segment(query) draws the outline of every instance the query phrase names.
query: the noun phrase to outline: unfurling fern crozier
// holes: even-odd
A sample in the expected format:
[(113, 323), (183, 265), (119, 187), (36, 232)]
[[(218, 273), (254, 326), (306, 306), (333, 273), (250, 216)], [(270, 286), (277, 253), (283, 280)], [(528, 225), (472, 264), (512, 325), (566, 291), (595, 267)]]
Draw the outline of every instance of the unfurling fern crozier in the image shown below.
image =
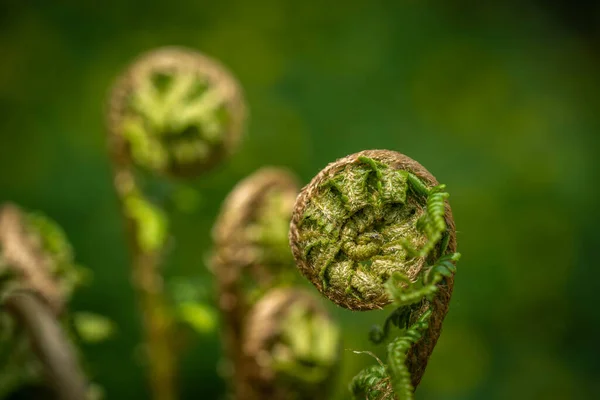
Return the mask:
[[(406, 362), (414, 387), (418, 384), (423, 374), (427, 361), (439, 336), (443, 319), (446, 315), (453, 286), (454, 258), (447, 260), (456, 250), (455, 229), (451, 211), (446, 199), (448, 195), (432, 174), (416, 161), (400, 153), (387, 150), (366, 150), (340, 159), (328, 165), (303, 189), (297, 199), (290, 229), (290, 243), (298, 268), (316, 287), (321, 293), (335, 303), (351, 310), (365, 310), (380, 309), (394, 301), (408, 326), (415, 324), (427, 312), (426, 330), (407, 353)], [(443, 262), (451, 270), (440, 275), (438, 265)]]
[(299, 188), (295, 177), (286, 170), (266, 167), (259, 170), (237, 184), (225, 200), (213, 229), (213, 237), (215, 245), (212, 261), (212, 269), (217, 279), (218, 289), (218, 301), (223, 321), (223, 338), (232, 384), (235, 398), (242, 399), (262, 398), (260, 394), (267, 386), (274, 390), (278, 387), (279, 380), (259, 380), (259, 386), (266, 386), (258, 390), (255, 386), (257, 381), (248, 377), (256, 370), (256, 364), (244, 357), (243, 346), (246, 341), (244, 332), (248, 314), (257, 300), (264, 294), (277, 285), (285, 284), (286, 279), (295, 272), (293, 257), (287, 241), (287, 235), (293, 207)]
[(267, 292), (250, 310), (244, 325), (243, 353), (247, 371), (248, 385), (244, 399), (303, 400), (325, 399), (329, 397), (329, 388), (337, 370), (341, 348), (340, 344), (339, 329), (326, 310), (312, 294), (304, 290), (291, 288), (276, 288)]

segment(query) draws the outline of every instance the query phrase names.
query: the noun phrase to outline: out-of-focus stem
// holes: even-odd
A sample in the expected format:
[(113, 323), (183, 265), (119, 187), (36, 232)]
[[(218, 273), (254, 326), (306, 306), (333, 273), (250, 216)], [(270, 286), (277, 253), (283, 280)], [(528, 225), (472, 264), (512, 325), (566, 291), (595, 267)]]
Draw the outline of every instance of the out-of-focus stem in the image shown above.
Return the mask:
[(217, 273), (218, 289), (219, 296), (218, 303), (222, 316), (222, 337), (224, 345), (224, 350), (228, 364), (229, 374), (227, 377), (232, 386), (230, 390), (235, 399), (251, 398), (246, 376), (248, 375), (242, 352), (242, 325), (247, 306), (244, 304), (242, 294), (238, 286), (241, 272), (237, 266), (223, 264), (225, 263), (217, 255), (214, 261), (215, 269)]
[(16, 291), (7, 295), (4, 300), (4, 306), (15, 318), (22, 327), (27, 331), (34, 351), (43, 365), (48, 383), (55, 389), (58, 400), (85, 400), (87, 395), (87, 383), (77, 361), (74, 350), (61, 327), (49, 308), (34, 294), (24, 291)]
[(126, 167), (116, 167), (115, 174), (115, 187), (120, 200), (126, 225), (131, 254), (132, 272), (132, 281), (143, 316), (144, 348), (147, 358), (151, 395), (154, 400), (174, 400), (178, 397), (175, 384), (176, 370), (176, 358), (174, 352), (172, 329), (173, 325), (172, 316), (169, 310), (164, 297), (163, 280), (158, 270), (162, 247), (151, 250), (144, 249), (139, 242), (139, 223), (126, 210), (126, 199), (137, 190), (135, 180), (131, 171)]

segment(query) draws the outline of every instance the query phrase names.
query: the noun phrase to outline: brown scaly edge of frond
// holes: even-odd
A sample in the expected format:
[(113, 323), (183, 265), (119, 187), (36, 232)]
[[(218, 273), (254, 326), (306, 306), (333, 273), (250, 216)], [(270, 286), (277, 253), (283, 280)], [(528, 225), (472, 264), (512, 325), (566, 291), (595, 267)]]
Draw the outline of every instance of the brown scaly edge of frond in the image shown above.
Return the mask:
[(117, 165), (124, 166), (131, 163), (129, 147), (121, 132), (122, 121), (127, 112), (129, 96), (140, 80), (149, 72), (189, 71), (198, 72), (205, 76), (211, 84), (218, 86), (227, 98), (225, 105), (232, 119), (230, 128), (225, 135), (225, 141), (218, 151), (212, 152), (210, 158), (198, 164), (188, 166), (184, 168), (168, 170), (167, 174), (175, 176), (184, 177), (193, 176), (218, 164), (222, 159), (231, 154), (240, 141), (248, 112), (244, 102), (241, 86), (227, 68), (218, 61), (192, 49), (175, 46), (168, 46), (144, 52), (134, 60), (125, 72), (118, 77), (111, 90), (107, 106), (106, 121), (108, 130), (110, 151)]
[(288, 198), (284, 199), (290, 203), (290, 214), (299, 189), (299, 185), (294, 175), (285, 169), (273, 167), (263, 167), (239, 183), (226, 198), (221, 209), (221, 212), (216, 222), (212, 233), (215, 244), (222, 258), (231, 264), (251, 266), (254, 262), (254, 257), (249, 251), (249, 244), (240, 232), (250, 223), (255, 216), (260, 204), (272, 190), (279, 190)]
[(226, 198), (213, 229), (212, 235), (215, 243), (215, 250), (212, 258), (211, 267), (217, 279), (218, 291), (218, 303), (223, 319), (223, 332), (226, 355), (231, 366), (232, 380), (235, 384), (236, 398), (244, 399), (249, 388), (245, 387), (244, 371), (247, 367), (242, 358), (242, 334), (244, 321), (248, 310), (241, 287), (241, 279), (245, 271), (255, 278), (256, 283), (267, 282), (273, 279), (265, 265), (256, 265), (249, 244), (241, 234), (254, 217), (259, 205), (272, 189), (278, 189), (290, 196), (290, 211), (299, 189), (296, 179), (288, 170), (272, 167), (264, 167), (239, 183)]
[[(439, 184), (436, 178), (424, 167), (420, 163), (405, 155), (398, 152), (387, 150), (366, 150), (345, 157), (329, 164), (306, 186), (302, 190), (298, 197), (292, 218), (290, 229), (290, 244), (298, 266), (302, 273), (322, 292), (322, 283), (317, 274), (313, 273), (310, 265), (303, 259), (301, 251), (298, 246), (299, 240), (298, 226), (301, 221), (308, 200), (321, 184), (329, 179), (347, 164), (358, 162), (359, 157), (368, 157), (382, 162), (389, 165), (398, 170), (405, 170), (411, 172), (429, 186), (435, 186)], [(416, 388), (420, 382), (424, 373), (429, 358), (441, 333), (442, 323), (447, 313), (454, 284), (454, 278), (450, 277), (440, 284), (438, 292), (432, 303), (424, 301), (419, 311), (412, 314), (411, 323), (417, 320), (421, 314), (432, 306), (433, 313), (429, 322), (429, 327), (421, 339), (409, 350), (407, 360), (408, 368), (411, 373), (413, 386)], [(456, 253), (456, 233), (455, 224), (449, 203), (446, 200), (446, 210), (445, 219), (450, 238), (446, 254)], [(349, 296), (343, 303), (337, 302), (337, 304), (349, 309), (357, 311), (364, 311), (382, 307), (390, 303), (389, 298), (386, 302), (373, 307)], [(416, 277), (408, 277), (412, 280)]]
[(45, 301), (55, 314), (59, 314), (64, 308), (65, 299), (61, 293), (57, 284), (52, 276), (53, 262), (52, 258), (43, 250), (40, 238), (28, 230), (25, 224), (23, 213), (15, 204), (6, 203), (0, 209), (0, 254), (7, 266), (16, 274), (19, 288), (30, 289), (39, 294), (41, 298)]

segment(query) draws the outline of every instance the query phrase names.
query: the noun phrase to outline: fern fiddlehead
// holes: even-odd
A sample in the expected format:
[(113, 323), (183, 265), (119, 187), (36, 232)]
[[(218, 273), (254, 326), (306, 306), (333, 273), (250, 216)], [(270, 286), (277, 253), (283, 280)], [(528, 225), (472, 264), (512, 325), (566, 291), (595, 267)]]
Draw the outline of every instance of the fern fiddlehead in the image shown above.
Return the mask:
[(22, 382), (39, 379), (40, 375), (45, 377), (49, 385), (54, 388), (58, 399), (66, 400), (84, 400), (87, 396), (88, 386), (80, 367), (74, 348), (68, 339), (60, 320), (72, 291), (78, 280), (78, 269), (74, 264), (71, 248), (62, 231), (54, 222), (39, 214), (25, 213), (11, 203), (0, 207), (0, 286), (0, 352), (3, 356), (0, 362), (0, 396), (9, 392)]
[(195, 175), (212, 167), (235, 149), (240, 139), (246, 113), (239, 85), (230, 73), (217, 61), (194, 51), (177, 47), (165, 47), (144, 54), (135, 60), (114, 86), (109, 105), (108, 124), (113, 153), (145, 169), (159, 173), (180, 176)]
[(149, 175), (184, 178), (200, 174), (216, 165), (235, 149), (243, 130), (246, 112), (241, 89), (231, 74), (215, 60), (191, 50), (175, 47), (167, 47), (148, 52), (136, 59), (117, 81), (112, 90), (108, 104), (107, 127), (114, 170), (114, 182), (126, 222), (132, 255), (133, 281), (143, 310), (146, 345), (152, 394), (158, 400), (174, 400), (176, 391), (174, 383), (176, 366), (172, 336), (174, 314), (165, 300), (162, 277), (157, 269), (169, 234), (169, 221), (167, 213), (158, 205), (149, 200), (143, 186)]
[[(447, 312), (453, 285), (454, 263), (457, 259), (454, 223), (444, 187), (419, 163), (399, 153), (386, 150), (368, 150), (348, 156), (328, 165), (303, 190), (297, 200), (290, 228), (290, 243), (299, 269), (317, 288), (322, 294), (338, 305), (353, 310), (366, 310), (377, 309), (391, 303), (396, 307), (382, 327), (371, 332), (372, 341), (383, 342), (393, 325), (403, 330), (402, 334), (388, 346), (388, 364), (385, 368), (386, 377), (390, 390), (381, 389), (381, 379), (374, 379), (385, 371), (376, 366), (358, 375), (351, 388), (355, 394), (367, 393), (367, 398), (403, 398), (417, 386), (424, 372), (427, 361), (439, 336), (442, 322)], [(379, 383), (369, 389), (364, 386)], [(408, 375), (410, 384), (406, 384)]]
[[(257, 171), (236, 185), (222, 205), (221, 211), (213, 229), (213, 237), (216, 247), (215, 260), (215, 272), (219, 279), (226, 280), (234, 284), (239, 283), (238, 274), (249, 273), (256, 284), (266, 287), (284, 271), (293, 271), (294, 263), (287, 240), (287, 233), (295, 199), (299, 190), (297, 179), (288, 170), (266, 167)], [(228, 270), (233, 275), (226, 279), (222, 275), (224, 269)], [(228, 265), (222, 269), (220, 265)]]
[[(326, 398), (327, 386), (334, 374), (339, 355), (340, 345), (338, 328), (321, 304), (309, 293), (302, 290), (290, 288), (277, 288), (268, 291), (252, 308), (247, 316), (244, 328), (244, 358), (254, 368), (249, 368), (248, 380), (257, 398), (302, 400)], [(249, 392), (243, 398), (254, 398)]]
[[(223, 205), (213, 231), (215, 250), (212, 267), (218, 281), (219, 303), (223, 320), (224, 339), (227, 356), (231, 365), (235, 396), (240, 399), (287, 399), (295, 393), (291, 388), (303, 388), (297, 393), (311, 393), (328, 379), (337, 358), (331, 359), (331, 349), (337, 350), (337, 333), (328, 316), (308, 294), (290, 289), (283, 289), (294, 277), (294, 263), (287, 239), (293, 205), (299, 189), (296, 178), (283, 169), (263, 168), (239, 183), (228, 196)], [(331, 333), (329, 341), (313, 346), (312, 334), (317, 327)], [(289, 328), (290, 323), (302, 330), (302, 335), (294, 334)]]

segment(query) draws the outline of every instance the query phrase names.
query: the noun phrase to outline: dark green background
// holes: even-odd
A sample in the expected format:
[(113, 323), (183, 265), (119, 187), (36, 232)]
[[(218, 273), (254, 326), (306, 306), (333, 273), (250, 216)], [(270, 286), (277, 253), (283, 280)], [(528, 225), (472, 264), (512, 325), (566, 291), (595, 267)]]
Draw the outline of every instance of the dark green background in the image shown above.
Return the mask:
[[(111, 317), (119, 326), (117, 337), (105, 343), (83, 347), (95, 379), (105, 387), (109, 399), (147, 399), (137, 344), (140, 340), (139, 319), (129, 283), (126, 248), (117, 203), (112, 187), (103, 126), (103, 103), (112, 80), (136, 54), (156, 46), (171, 44), (189, 45), (225, 62), (244, 85), (252, 116), (245, 140), (235, 158), (192, 183), (201, 193), (199, 208), (190, 215), (177, 214), (174, 220), (175, 248), (165, 272), (167, 276), (195, 275), (207, 288), (211, 285), (205, 262), (210, 250), (210, 229), (221, 201), (236, 182), (262, 165), (284, 165), (296, 171), (305, 183), (331, 160), (366, 148), (396, 149), (418, 160), (448, 186), (458, 229), (460, 260), (451, 310), (417, 397), (421, 399), (579, 399), (600, 397), (600, 315), (598, 311), (598, 196), (599, 60), (598, 9), (581, 4), (511, 1), (483, 7), (479, 2), (421, 1), (171, 1), (157, 6), (148, 1), (34, 1), (0, 2), (0, 201), (11, 200), (46, 213), (61, 223), (74, 244), (79, 262), (94, 270), (95, 283), (79, 292), (71, 308), (91, 310)], [(179, 382), (185, 398), (217, 398), (224, 388), (215, 371), (219, 358), (218, 334), (190, 336)], [(339, 399), (348, 397), (345, 387), (351, 375), (372, 360), (349, 349), (373, 349), (365, 340), (370, 325), (384, 317), (377, 313), (354, 314), (338, 309), (344, 328), (344, 366), (337, 389)]]

